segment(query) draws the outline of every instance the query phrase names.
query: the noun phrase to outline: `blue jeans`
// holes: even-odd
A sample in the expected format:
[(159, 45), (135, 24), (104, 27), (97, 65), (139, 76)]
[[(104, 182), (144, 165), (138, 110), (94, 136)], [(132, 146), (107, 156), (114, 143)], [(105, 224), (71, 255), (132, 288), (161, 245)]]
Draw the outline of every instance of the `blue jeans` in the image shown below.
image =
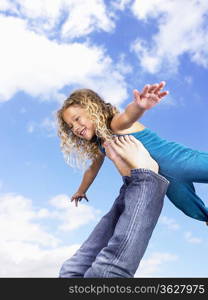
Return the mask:
[(146, 169), (133, 169), (130, 176), (122, 176), (123, 183), (118, 196), (109, 212), (103, 216), (88, 238), (71, 258), (67, 259), (63, 264), (60, 271), (59, 277), (69, 278), (82, 277), (104, 278), (111, 277), (125, 277), (129, 278), (133, 277), (137, 269), (147, 247), (150, 238), (162, 209), (164, 197), (166, 193), (169, 182), (162, 176)]

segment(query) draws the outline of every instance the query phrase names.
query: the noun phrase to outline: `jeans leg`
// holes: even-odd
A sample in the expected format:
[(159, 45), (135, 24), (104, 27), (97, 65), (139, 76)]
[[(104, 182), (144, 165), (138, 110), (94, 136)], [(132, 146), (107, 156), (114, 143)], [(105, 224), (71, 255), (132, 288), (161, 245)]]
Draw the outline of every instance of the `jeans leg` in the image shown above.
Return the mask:
[(133, 169), (131, 172), (130, 182), (126, 190), (124, 199), (125, 207), (116, 225), (113, 235), (106, 246), (100, 251), (92, 265), (85, 273), (83, 277), (133, 277), (137, 269), (145, 251), (161, 211), (163, 204), (163, 202), (167, 189), (169, 183), (164, 177), (149, 170), (143, 169)]
[(92, 232), (88, 238), (76, 252), (73, 256), (65, 261), (62, 266), (59, 273), (59, 277), (67, 278), (84, 277), (84, 274), (87, 270), (91, 266), (97, 255), (101, 250), (103, 248), (107, 245), (108, 241), (113, 234), (115, 227), (120, 215), (124, 208), (124, 203), (123, 199), (128, 183), (128, 176), (123, 176), (123, 184), (120, 190), (119, 196), (115, 200), (113, 205), (109, 212), (101, 218), (101, 219)]

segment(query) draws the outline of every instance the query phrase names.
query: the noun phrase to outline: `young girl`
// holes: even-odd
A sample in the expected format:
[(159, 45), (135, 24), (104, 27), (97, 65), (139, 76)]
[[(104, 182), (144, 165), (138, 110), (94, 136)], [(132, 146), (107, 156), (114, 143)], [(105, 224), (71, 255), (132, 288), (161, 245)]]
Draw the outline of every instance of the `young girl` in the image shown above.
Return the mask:
[(200, 198), (196, 195), (193, 182), (204, 183), (208, 183), (208, 153), (190, 149), (178, 143), (166, 141), (137, 121), (141, 117), (144, 112), (160, 102), (163, 97), (169, 93), (166, 91), (161, 92), (165, 85), (165, 81), (158, 84), (146, 85), (141, 93), (134, 89), (134, 101), (128, 104), (124, 112), (120, 113), (116, 107), (104, 101), (98, 94), (91, 90), (87, 89), (82, 89), (74, 91), (64, 102), (62, 107), (57, 111), (58, 129), (58, 134), (61, 140), (61, 147), (67, 162), (70, 166), (79, 165), (85, 166), (88, 159), (92, 162), (85, 172), (80, 186), (77, 192), (73, 195), (71, 201), (75, 200), (75, 206), (84, 197), (87, 201), (86, 192), (96, 176), (104, 160), (105, 155), (104, 142), (110, 140), (115, 136), (130, 134), (142, 142), (153, 158), (159, 165), (159, 174), (167, 178), (170, 183), (167, 192), (167, 196), (172, 202), (177, 207), (187, 215), (198, 220), (208, 222), (208, 209)]

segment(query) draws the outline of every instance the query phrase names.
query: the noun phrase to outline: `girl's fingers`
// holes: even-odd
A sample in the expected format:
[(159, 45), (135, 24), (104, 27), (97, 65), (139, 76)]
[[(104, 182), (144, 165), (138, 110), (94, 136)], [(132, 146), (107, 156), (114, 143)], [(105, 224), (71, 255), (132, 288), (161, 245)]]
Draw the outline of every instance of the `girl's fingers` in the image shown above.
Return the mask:
[(154, 90), (154, 93), (158, 93), (161, 89), (163, 89), (166, 84), (166, 83), (167, 82), (163, 81), (158, 84), (156, 84), (152, 85), (152, 89), (151, 87), (150, 89), (152, 93)]
[(155, 90), (155, 93), (158, 93), (163, 87), (164, 89), (164, 87), (166, 83), (163, 81), (162, 81)]
[(159, 84), (145, 85), (140, 95), (143, 97), (144, 97), (148, 94), (146, 93), (159, 93), (160, 90), (163, 89), (166, 84), (166, 82), (164, 81), (160, 82)]
[(134, 96), (136, 96), (140, 95), (139, 91), (135, 89), (133, 91)]
[(145, 97), (149, 90), (150, 86), (151, 85), (145, 85), (145, 86), (142, 91), (141, 95), (144, 97)]
[(88, 198), (85, 196), (84, 197), (86, 200), (87, 201), (89, 202)]
[[(81, 201), (83, 197), (84, 198), (87, 199), (85, 200), (89, 202), (88, 198), (85, 196), (83, 196), (81, 197), (72, 198), (71, 201), (71, 203), (74, 199), (76, 204)], [(76, 206), (77, 206), (78, 205), (76, 205)]]
[(160, 98), (165, 96), (169, 94), (169, 91), (163, 91), (165, 92), (158, 93), (158, 95)]
[(79, 202), (83, 199), (81, 198), (85, 198), (87, 202), (88, 201), (89, 203), (89, 201), (86, 195), (82, 195), (84, 196), (75, 196), (71, 198), (71, 202), (75, 200), (75, 206), (79, 205), (78, 204), (78, 202)]
[(158, 88), (160, 86), (157, 84), (153, 84), (149, 89), (149, 93), (155, 92)]

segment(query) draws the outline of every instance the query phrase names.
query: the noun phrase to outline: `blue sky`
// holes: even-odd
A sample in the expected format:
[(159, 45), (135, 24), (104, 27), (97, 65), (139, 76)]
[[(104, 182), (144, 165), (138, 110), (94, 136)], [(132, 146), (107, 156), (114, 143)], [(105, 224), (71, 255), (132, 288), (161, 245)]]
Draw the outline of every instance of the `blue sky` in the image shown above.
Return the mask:
[[(5, 0), (0, 2), (0, 34), (1, 38), (0, 63), (0, 137), (1, 143), (0, 168), (0, 224), (1, 238), (0, 245), (1, 277), (57, 277), (61, 264), (74, 253), (88, 236), (99, 220), (110, 208), (118, 194), (122, 181), (120, 176), (113, 164), (106, 158), (102, 168), (87, 193), (90, 203), (82, 201), (77, 209), (70, 201), (70, 197), (74, 194), (82, 179), (82, 173), (69, 168), (65, 162), (59, 146), (60, 142), (56, 133), (55, 113), (66, 97), (76, 88), (85, 87), (92, 89), (122, 110), (132, 99), (132, 89), (141, 90), (145, 84), (159, 82), (165, 79), (170, 94), (157, 106), (145, 114), (140, 121), (147, 127), (155, 131), (162, 137), (202, 151), (207, 151), (208, 147), (207, 95), (208, 43), (207, 17), (208, 5), (207, 0), (183, 0), (179, 1), (163, 0), (123, 0), (111, 1), (93, 0), (85, 1), (59, 0), (13, 1)], [(187, 217), (165, 197), (164, 207), (145, 254), (135, 276), (140, 277), (207, 277), (208, 229), (204, 223)], [(206, 184), (196, 184), (196, 190), (208, 206)]]

